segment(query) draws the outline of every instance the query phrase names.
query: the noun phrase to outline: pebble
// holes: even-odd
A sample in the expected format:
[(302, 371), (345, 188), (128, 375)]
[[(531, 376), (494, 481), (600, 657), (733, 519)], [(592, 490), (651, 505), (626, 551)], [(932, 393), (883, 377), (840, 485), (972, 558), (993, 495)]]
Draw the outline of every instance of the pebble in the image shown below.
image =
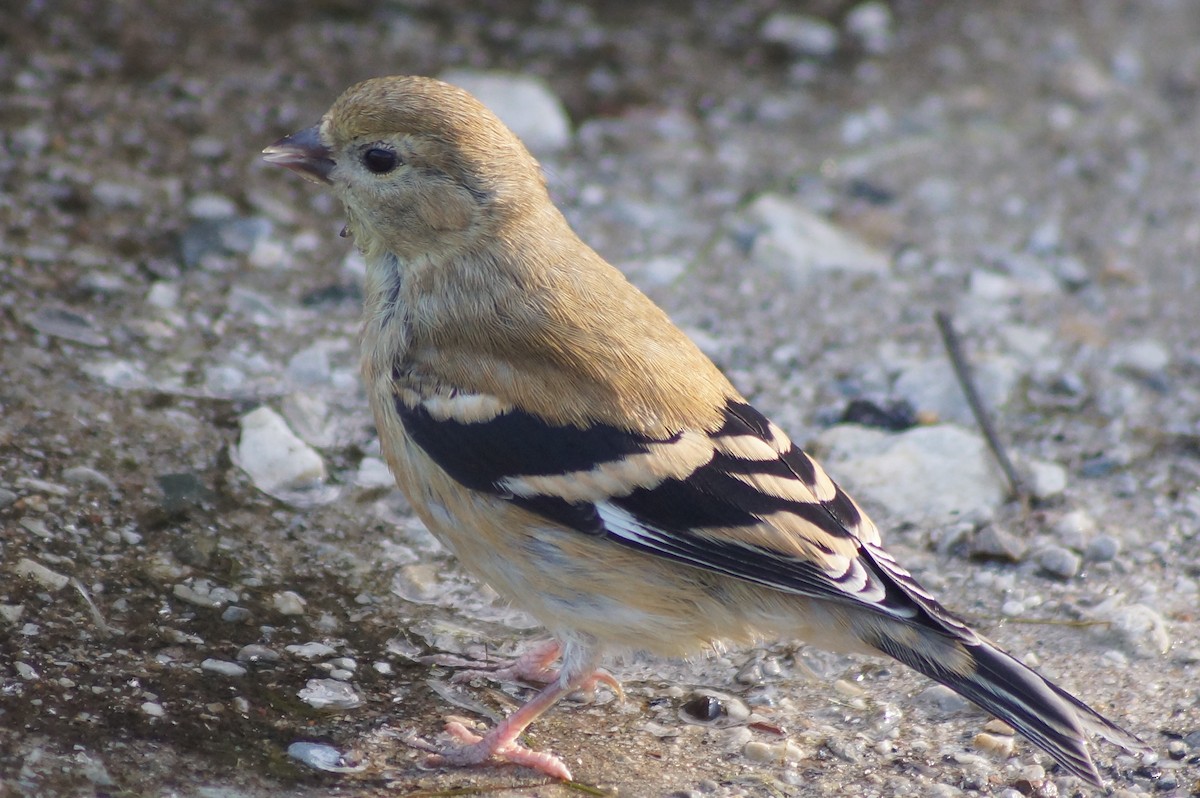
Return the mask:
[(953, 425), (942, 424), (915, 428), (896, 435), (854, 425), (837, 425), (822, 432), (816, 439), (817, 447), (825, 452), (824, 463), (854, 495), (860, 495), (884, 507), (898, 519), (915, 523), (942, 524), (965, 520), (982, 521), (990, 519), (1007, 498), (1007, 485), (980, 435)]
[(65, 469), (61, 476), (64, 482), (72, 485), (97, 487), (109, 490), (113, 489), (114, 485), (108, 477), (95, 469), (85, 466), (76, 466)]
[(0, 509), (6, 508), (16, 502), (19, 497), (18, 494), (8, 489), (0, 488)]
[(287, 616), (296, 616), (303, 615), (306, 607), (306, 601), (298, 594), (293, 591), (281, 591), (273, 595), (272, 600), (273, 605), (276, 611)]
[(1020, 463), (1022, 483), (1035, 500), (1045, 501), (1062, 495), (1067, 485), (1067, 469), (1058, 463), (1035, 460), (1031, 460)]
[(777, 11), (767, 17), (760, 30), (760, 36), (766, 42), (785, 48), (794, 55), (810, 58), (825, 58), (832, 55), (838, 47), (840, 35), (838, 30), (833, 24), (822, 18), (809, 15)]
[(390, 488), (395, 485), (395, 481), (385, 461), (379, 458), (371, 457), (364, 457), (360, 463), (354, 479), (355, 484), (360, 487), (369, 489)]
[(251, 612), (246, 608), (234, 605), (226, 607), (221, 616), (222, 620), (229, 623), (244, 623), (250, 620), (252, 616)]
[(310, 767), (323, 771), (341, 773), (353, 773), (363, 771), (366, 767), (366, 761), (360, 762), (354, 753), (346, 754), (328, 745), (308, 742), (299, 742), (289, 745), (287, 752), (289, 756)]
[(1141, 603), (1123, 604), (1121, 596), (1113, 596), (1090, 610), (1089, 615), (1093, 619), (1107, 622), (1108, 624), (1096, 627), (1099, 634), (1117, 636), (1134, 655), (1145, 657), (1157, 656), (1169, 650), (1171, 640), (1166, 620), (1159, 612)]
[(314, 641), (304, 644), (295, 644), (286, 646), (285, 650), (289, 653), (306, 660), (311, 660), (332, 655), (336, 653), (336, 649), (324, 643)]
[[(909, 402), (917, 412), (934, 415), (939, 421), (956, 423), (974, 428), (975, 419), (951, 364), (943, 358), (919, 362), (907, 367), (897, 376), (892, 389), (893, 395)], [(1020, 365), (1016, 359), (1008, 356), (994, 355), (972, 359), (971, 369), (974, 381), (987, 406), (993, 410), (1004, 407), (1009, 401), (1021, 377)]]
[(1054, 536), (1060, 544), (1077, 551), (1084, 551), (1089, 540), (1096, 530), (1096, 522), (1088, 513), (1082, 510), (1073, 510), (1062, 515), (1053, 526)]
[(300, 699), (316, 709), (333, 710), (347, 710), (356, 708), (362, 704), (362, 699), (348, 683), (332, 679), (311, 679), (297, 694)]
[(278, 662), (281, 658), (280, 654), (274, 650), (265, 646), (258, 644), (249, 644), (242, 647), (236, 654), (236, 658), (239, 662), (262, 663)]
[(234, 662), (225, 661), (211, 658), (207, 658), (201, 662), (200, 668), (205, 671), (229, 677), (241, 677), (245, 675), (247, 671), (244, 667)]
[(853, 7), (845, 17), (844, 24), (846, 29), (869, 53), (880, 54), (888, 51), (891, 47), (894, 35), (893, 31), (894, 19), (888, 4), (874, 0), (870, 0)]
[(805, 756), (805, 751), (793, 742), (789, 740), (771, 744), (760, 741), (751, 741), (743, 747), (742, 752), (745, 757), (752, 761), (762, 763), (781, 763), (789, 761), (793, 762), (802, 760)]
[(67, 586), (70, 581), (70, 577), (56, 572), (33, 560), (26, 558), (21, 558), (13, 568), (13, 572), (16, 576), (30, 579), (51, 592), (56, 592)]
[(195, 588), (186, 584), (175, 584), (172, 590), (173, 595), (180, 600), (197, 607), (212, 608), (220, 608), (225, 602), (219, 598), (212, 596), (207, 590)]
[(18, 622), (23, 614), (25, 608), (23, 604), (0, 604), (0, 618), (10, 624), (15, 626)]
[(80, 314), (63, 308), (51, 307), (41, 307), (23, 316), (25, 323), (36, 331), (48, 336), (81, 344), (85, 346), (98, 348), (107, 346), (109, 342), (108, 336), (95, 327), (91, 320)]
[(760, 196), (746, 209), (744, 220), (754, 231), (750, 254), (757, 265), (787, 276), (801, 288), (827, 271), (872, 275), (885, 275), (889, 270), (889, 260), (886, 255), (806, 208), (797, 201), (778, 194), (767, 193)]
[(970, 704), (965, 699), (946, 686), (938, 684), (928, 687), (916, 696), (917, 701), (936, 708), (945, 713), (959, 712), (967, 708)]
[(1160, 377), (1169, 365), (1171, 360), (1169, 352), (1161, 342), (1149, 339), (1143, 339), (1125, 344), (1116, 349), (1114, 355), (1114, 365), (1141, 377)]
[(1015, 749), (1015, 741), (1013, 737), (996, 735), (984, 732), (976, 735), (973, 741), (976, 748), (1001, 758), (1011, 757)]
[(234, 217), (237, 213), (237, 205), (232, 199), (216, 193), (203, 193), (197, 195), (187, 202), (186, 209), (189, 216), (194, 219), (211, 220), (222, 220)]
[(165, 716), (165, 710), (163, 706), (156, 702), (148, 701), (141, 704), (140, 708), (143, 713), (151, 717), (160, 718)]
[(970, 548), (970, 555), (975, 558), (984, 559), (991, 559), (1015, 563), (1024, 559), (1028, 549), (1027, 544), (1021, 539), (1005, 529), (989, 524), (978, 531), (972, 538)]
[(15, 664), (15, 668), (20, 678), (29, 681), (34, 681), (38, 679), (39, 675), (35, 669), (25, 662), (17, 661)]
[(444, 81), (460, 87), (472, 93), (510, 128), (535, 155), (552, 153), (565, 149), (571, 142), (570, 121), (561, 101), (541, 79), (533, 76), (502, 72), (484, 72), (465, 70), (451, 70), (439, 76)]
[(1051, 545), (1038, 552), (1037, 559), (1038, 564), (1042, 570), (1056, 577), (1064, 579), (1074, 578), (1080, 571), (1082, 564), (1082, 558), (1067, 548), (1055, 545)]
[(327, 475), (326, 467), (320, 455), (292, 432), (282, 417), (269, 407), (263, 406), (240, 418), (241, 435), (236, 451), (236, 463), (247, 473), (257, 488), (278, 498), (279, 494), (325, 482)]

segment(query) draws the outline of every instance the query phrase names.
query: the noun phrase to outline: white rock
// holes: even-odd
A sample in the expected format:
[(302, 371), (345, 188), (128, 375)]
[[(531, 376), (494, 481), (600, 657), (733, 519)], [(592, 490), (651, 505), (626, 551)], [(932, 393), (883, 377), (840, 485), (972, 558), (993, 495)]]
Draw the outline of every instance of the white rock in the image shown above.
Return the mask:
[(512, 130), (534, 154), (551, 153), (565, 148), (570, 144), (571, 134), (569, 118), (560, 100), (540, 78), (501, 72), (481, 72), (455, 69), (440, 76), (442, 80), (471, 92)]
[[(942, 358), (918, 362), (905, 368), (896, 379), (892, 390), (895, 395), (906, 400), (920, 413), (933, 413), (938, 420), (974, 427), (974, 417), (961, 386), (949, 361)], [(995, 355), (973, 359), (971, 371), (975, 384), (986, 406), (993, 411), (1004, 406), (1010, 398), (1019, 380), (1020, 368), (1016, 359), (1007, 356)]]
[(303, 701), (316, 709), (343, 710), (356, 708), (362, 704), (362, 700), (349, 684), (331, 679), (310, 679), (305, 687), (298, 692), (298, 697)]
[(1061, 464), (1037, 460), (1022, 461), (1018, 466), (1023, 483), (1033, 497), (1038, 500), (1047, 500), (1061, 495), (1065, 490), (1067, 483), (1067, 470)]
[(1102, 635), (1116, 635), (1131, 652), (1138, 656), (1147, 657), (1163, 654), (1169, 649), (1171, 642), (1165, 618), (1157, 611), (1143, 604), (1123, 604), (1121, 596), (1114, 596), (1091, 609), (1088, 616), (1107, 623), (1097, 628)]
[(779, 11), (771, 14), (764, 23), (760, 31), (760, 35), (764, 41), (784, 47), (796, 55), (814, 58), (823, 58), (832, 55), (837, 48), (839, 40), (839, 33), (836, 27), (825, 19), (807, 15)]
[(245, 471), (260, 490), (276, 497), (323, 483), (327, 476), (326, 468), (321, 456), (292, 432), (282, 417), (269, 407), (263, 406), (242, 417), (240, 421), (241, 435), (235, 454), (235, 463)]
[(1170, 354), (1161, 342), (1150, 339), (1144, 339), (1130, 342), (1120, 347), (1115, 354), (1116, 365), (1141, 376), (1153, 376), (1160, 375), (1170, 363)]
[(355, 478), (355, 484), (364, 488), (389, 488), (395, 485), (394, 479), (386, 463), (382, 459), (371, 457), (364, 457), (360, 463)]
[(329, 645), (318, 641), (314, 641), (303, 644), (295, 644), (286, 646), (285, 650), (290, 653), (301, 658), (309, 660), (315, 659), (332, 655), (336, 653), (336, 649)]
[(209, 658), (202, 661), (200, 666), (201, 670), (229, 677), (235, 678), (244, 676), (247, 672), (245, 668), (234, 662)]
[(882, 53), (890, 49), (893, 37), (893, 18), (891, 10), (886, 3), (870, 0), (855, 7), (847, 14), (844, 23), (848, 32), (861, 42), (864, 48), (871, 53)]
[(282, 614), (288, 616), (296, 616), (303, 615), (305, 610), (306, 602), (299, 594), (289, 590), (276, 593), (273, 597), (273, 604), (275, 609)]
[(833, 477), (847, 487), (852, 494), (882, 506), (901, 520), (917, 523), (945, 524), (960, 520), (984, 521), (990, 518), (1007, 497), (1007, 485), (982, 437), (957, 426), (943, 424), (916, 428), (897, 435), (855, 425), (839, 425), (824, 431), (817, 439), (817, 446), (825, 452), (825, 464)]
[(880, 275), (888, 273), (889, 263), (887, 256), (794, 201), (777, 194), (763, 194), (746, 209), (746, 219), (759, 231), (754, 241), (750, 256), (761, 266), (777, 270), (803, 285), (822, 272), (840, 272)]
[(13, 572), (16, 576), (30, 579), (46, 589), (55, 592), (60, 590), (68, 585), (70, 581), (69, 577), (54, 571), (35, 561), (27, 558), (21, 558), (13, 568)]

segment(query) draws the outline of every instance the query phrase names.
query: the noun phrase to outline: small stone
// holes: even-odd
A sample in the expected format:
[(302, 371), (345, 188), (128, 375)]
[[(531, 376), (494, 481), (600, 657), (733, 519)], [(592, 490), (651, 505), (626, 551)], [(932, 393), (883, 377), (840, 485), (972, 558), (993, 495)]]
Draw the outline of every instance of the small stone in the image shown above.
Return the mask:
[(332, 655), (336, 653), (336, 649), (326, 644), (314, 641), (304, 644), (295, 644), (286, 646), (285, 650), (289, 653), (306, 660), (312, 660)]
[(1121, 553), (1121, 544), (1120, 540), (1110, 535), (1100, 535), (1088, 543), (1085, 553), (1088, 560), (1095, 562), (1109, 562), (1115, 559)]
[(56, 592), (67, 586), (70, 581), (70, 577), (56, 572), (33, 560), (26, 558), (21, 558), (13, 568), (13, 572), (16, 576), (30, 579), (51, 592)]
[(570, 122), (562, 102), (541, 79), (532, 76), (502, 72), (483, 72), (467, 70), (453, 70), (440, 75), (442, 80), (465, 89), (473, 94), (516, 134), (527, 147), (536, 154), (552, 153), (566, 148), (570, 144), (571, 136)]
[(99, 487), (108, 490), (112, 490), (114, 486), (111, 480), (105, 475), (95, 469), (85, 466), (76, 466), (64, 470), (61, 475), (64, 482), (75, 485)]
[(1075, 577), (1079, 572), (1082, 565), (1082, 558), (1068, 549), (1060, 546), (1052, 545), (1041, 550), (1037, 556), (1037, 561), (1042, 570), (1058, 578), (1067, 579)]
[(774, 758), (771, 746), (766, 743), (759, 741), (751, 741), (745, 745), (742, 751), (743, 755), (748, 759), (754, 762), (764, 763), (773, 761)]
[(1114, 356), (1114, 362), (1117, 368), (1123, 369), (1141, 377), (1160, 377), (1169, 365), (1171, 360), (1169, 352), (1161, 342), (1150, 339), (1143, 339), (1125, 344), (1117, 349)]
[(1122, 604), (1122, 596), (1113, 596), (1090, 610), (1088, 616), (1107, 623), (1097, 627), (1099, 634), (1118, 637), (1132, 653), (1138, 656), (1149, 657), (1163, 654), (1170, 648), (1171, 640), (1166, 620), (1159, 612), (1144, 604)]
[(274, 595), (272, 600), (274, 608), (281, 614), (289, 616), (296, 616), (303, 615), (305, 610), (306, 602), (302, 597), (293, 591), (282, 591)]
[(237, 214), (237, 207), (235, 202), (227, 197), (213, 193), (204, 193), (193, 197), (187, 204), (186, 208), (188, 213), (193, 219), (206, 220), (221, 220), (233, 217)]
[(874, 54), (881, 54), (890, 49), (892, 43), (894, 20), (891, 10), (886, 3), (871, 0), (855, 6), (846, 16), (844, 23), (847, 31), (862, 44), (867, 51)]
[(395, 480), (386, 463), (382, 459), (373, 457), (363, 457), (355, 476), (355, 484), (360, 487), (369, 489), (390, 488), (395, 486)]
[(17, 661), (15, 664), (15, 668), (20, 678), (29, 681), (36, 681), (39, 677), (39, 675), (35, 669), (25, 662)]
[(277, 662), (281, 659), (281, 655), (277, 652), (265, 646), (258, 644), (248, 644), (240, 649), (236, 655), (236, 659), (240, 662), (259, 663), (268, 663)]
[(247, 672), (244, 667), (233, 662), (209, 658), (202, 661), (200, 666), (202, 670), (233, 678), (244, 676)]
[(1054, 498), (1063, 494), (1067, 485), (1067, 470), (1060, 464), (1049, 462), (1033, 460), (1024, 462), (1021, 475), (1023, 483), (1034, 499), (1044, 501)]
[(972, 538), (970, 549), (970, 556), (977, 559), (994, 560), (1016, 563), (1024, 559), (1027, 551), (1027, 546), (1025, 542), (1008, 531), (993, 524), (989, 524), (981, 529)]
[(222, 620), (229, 623), (244, 623), (250, 620), (252, 616), (251, 612), (246, 608), (234, 605), (226, 607), (221, 616)]
[(298, 692), (298, 697), (303, 701), (316, 709), (331, 710), (347, 710), (355, 708), (362, 704), (362, 699), (349, 684), (332, 679), (310, 679), (305, 687)]
[(921, 524), (944, 524), (963, 521), (982, 522), (990, 519), (1007, 497), (1007, 484), (980, 435), (950, 424), (917, 427), (895, 435), (853, 425), (837, 425), (822, 432), (817, 438), (817, 446), (825, 452), (825, 464), (854, 495), (867, 498), (885, 508), (898, 520)]
[(778, 11), (769, 15), (760, 30), (760, 35), (764, 41), (785, 48), (794, 55), (810, 58), (825, 58), (832, 55), (837, 49), (839, 41), (839, 33), (836, 27), (825, 19), (808, 15)]
[(95, 327), (91, 320), (80, 314), (64, 308), (50, 307), (43, 307), (24, 315), (24, 322), (36, 331), (48, 336), (65, 340), (91, 347), (106, 347), (109, 342), (108, 336)]
[(6, 508), (16, 502), (19, 497), (18, 494), (10, 490), (0, 488), (0, 509)]
[(349, 773), (360, 772), (366, 768), (366, 761), (360, 761), (355, 752), (344, 753), (328, 745), (308, 742), (299, 742), (289, 745), (287, 752), (289, 756), (310, 767), (323, 771), (339, 773)]
[(1015, 749), (1015, 741), (1013, 737), (994, 735), (986, 732), (977, 734), (973, 741), (975, 747), (988, 753), (1001, 758), (1011, 757)]
[(0, 618), (2, 618), (8, 623), (15, 626), (18, 622), (23, 614), (25, 608), (23, 604), (0, 604)]
[(750, 255), (756, 263), (790, 278), (799, 285), (806, 285), (824, 273), (831, 272), (882, 276), (889, 271), (890, 264), (887, 256), (824, 218), (808, 210), (798, 202), (778, 194), (767, 193), (757, 198), (745, 211), (745, 221), (754, 230)]
[(961, 712), (969, 706), (967, 701), (945, 685), (932, 685), (924, 690), (915, 697), (918, 701), (934, 707), (945, 713)]
[(148, 701), (141, 704), (140, 708), (143, 713), (151, 717), (158, 718), (165, 716), (165, 709), (161, 704), (154, 702)]
[(1089, 540), (1096, 530), (1095, 520), (1087, 513), (1081, 510), (1073, 510), (1062, 515), (1054, 525), (1054, 536), (1060, 544), (1076, 551), (1083, 551), (1088, 544)]
[(282, 417), (269, 407), (262, 406), (241, 418), (241, 436), (235, 452), (237, 465), (247, 473), (257, 488), (278, 498), (292, 498), (292, 491), (299, 491), (323, 483), (327, 477), (326, 467), (320, 455), (292, 432)]

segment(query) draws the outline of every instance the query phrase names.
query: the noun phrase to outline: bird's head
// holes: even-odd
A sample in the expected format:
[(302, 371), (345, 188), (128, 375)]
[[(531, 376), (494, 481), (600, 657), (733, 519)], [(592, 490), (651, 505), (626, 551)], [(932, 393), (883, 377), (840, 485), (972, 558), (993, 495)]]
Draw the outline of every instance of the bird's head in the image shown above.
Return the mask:
[(516, 136), (487, 108), (466, 91), (431, 78), (406, 76), (371, 79), (349, 88), (336, 101), (318, 125), (283, 138), (264, 150), (264, 160), (292, 169), (308, 179), (331, 185), (345, 205), (350, 232), (368, 256), (378, 247), (405, 260), (464, 249), (545, 206), (546, 188), (540, 167)]

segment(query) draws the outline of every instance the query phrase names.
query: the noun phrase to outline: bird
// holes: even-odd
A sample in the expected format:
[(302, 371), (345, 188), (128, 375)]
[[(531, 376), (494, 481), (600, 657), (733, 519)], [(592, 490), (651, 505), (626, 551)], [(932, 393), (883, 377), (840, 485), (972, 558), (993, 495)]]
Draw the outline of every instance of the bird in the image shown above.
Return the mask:
[(504, 670), (547, 682), (533, 698), (481, 735), (459, 723), (447, 723), (448, 745), (422, 744), (435, 766), (514, 763), (566, 781), (573, 777), (563, 761), (551, 752), (530, 750), (520, 739), (526, 728), (567, 693), (616, 680), (600, 667), (605, 654), (635, 651), (665, 657), (688, 656), (715, 646), (785, 638), (839, 651), (890, 657), (947, 687), (1011, 725), (1070, 773), (1099, 788), (1104, 783), (1087, 745), (1093, 733), (1130, 752), (1149, 751), (1141, 740), (1013, 657), (947, 609), (889, 554), (868, 514), (817, 463), (749, 402), (659, 307), (577, 235), (549, 195), (543, 169), (514, 133), (474, 95), (432, 77), (394, 76), (369, 79), (345, 90), (316, 125), (282, 138), (263, 151), (263, 159), (330, 188), (344, 205), (345, 229), (366, 260), (360, 368), (387, 464), (417, 515), (466, 570), (539, 621), (553, 636)]

